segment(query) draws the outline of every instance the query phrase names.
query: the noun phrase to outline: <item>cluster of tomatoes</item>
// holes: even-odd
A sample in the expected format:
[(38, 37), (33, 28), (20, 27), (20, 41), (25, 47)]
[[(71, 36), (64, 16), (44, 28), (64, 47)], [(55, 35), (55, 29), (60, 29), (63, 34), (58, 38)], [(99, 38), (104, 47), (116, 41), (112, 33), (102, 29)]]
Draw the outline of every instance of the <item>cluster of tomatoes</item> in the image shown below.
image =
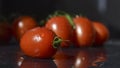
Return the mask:
[[(55, 54), (59, 47), (67, 47), (71, 46), (71, 44), (76, 47), (89, 47), (97, 45), (101, 46), (103, 44), (108, 40), (109, 36), (109, 32), (106, 26), (100, 22), (97, 22), (89, 20), (87, 17), (78, 16), (72, 17), (68, 14), (63, 14), (65, 15), (54, 15), (52, 16), (46, 21), (44, 26), (40, 27), (39, 25), (40, 24), (36, 22), (36, 20), (29, 16), (21, 16), (16, 19), (15, 20), (12, 25), (13, 34), (15, 38), (19, 41), (21, 49), (25, 54), (32, 57), (45, 58), (50, 58)], [(8, 34), (10, 34), (8, 29), (7, 35)]]

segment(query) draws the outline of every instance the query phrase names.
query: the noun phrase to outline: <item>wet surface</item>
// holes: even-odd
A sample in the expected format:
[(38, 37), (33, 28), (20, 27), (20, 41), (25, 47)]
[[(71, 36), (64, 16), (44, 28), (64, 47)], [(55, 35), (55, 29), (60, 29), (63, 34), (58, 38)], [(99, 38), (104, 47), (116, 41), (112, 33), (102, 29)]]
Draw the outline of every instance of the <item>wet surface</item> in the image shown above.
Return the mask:
[(22, 53), (20, 49), (19, 44), (0, 45), (0, 68), (119, 68), (120, 66), (120, 45), (119, 41), (115, 42), (111, 41), (108, 41), (105, 45), (104, 47), (97, 47), (81, 48), (71, 48), (73, 47), (67, 48), (61, 48), (59, 49), (54, 57), (54, 59), (43, 59), (33, 58), (26, 56)]

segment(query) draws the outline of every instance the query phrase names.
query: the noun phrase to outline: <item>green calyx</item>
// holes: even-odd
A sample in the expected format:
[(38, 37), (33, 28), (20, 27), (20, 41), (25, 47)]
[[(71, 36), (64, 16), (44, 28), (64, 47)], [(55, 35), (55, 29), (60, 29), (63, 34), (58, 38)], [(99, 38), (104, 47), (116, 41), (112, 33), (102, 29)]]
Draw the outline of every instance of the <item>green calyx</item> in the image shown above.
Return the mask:
[(58, 48), (61, 44), (62, 40), (61, 38), (56, 36), (53, 41), (53, 46), (54, 48)]

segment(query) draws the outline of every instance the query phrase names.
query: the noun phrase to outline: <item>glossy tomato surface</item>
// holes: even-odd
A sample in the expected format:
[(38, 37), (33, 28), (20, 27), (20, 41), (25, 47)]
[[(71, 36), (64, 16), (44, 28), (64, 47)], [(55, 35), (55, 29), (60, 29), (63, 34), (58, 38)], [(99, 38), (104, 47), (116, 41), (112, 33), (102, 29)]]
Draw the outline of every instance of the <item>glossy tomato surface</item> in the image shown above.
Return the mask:
[(21, 40), (20, 39), (25, 32), (37, 26), (37, 23), (32, 17), (28, 16), (21, 16), (17, 18), (16, 18), (12, 25), (14, 25), (12, 27), (14, 35), (17, 40)]
[(107, 27), (103, 24), (99, 22), (93, 22), (93, 25), (96, 32), (95, 43), (95, 45), (101, 45), (105, 43), (109, 38), (109, 31)]
[(46, 29), (48, 28), (43, 28), (38, 27), (34, 28), (25, 33), (21, 39), (20, 46), (23, 52), (27, 55), (32, 57), (45, 58), (50, 58), (56, 53), (57, 49), (58, 48), (54, 48), (53, 43), (54, 39), (56, 36), (54, 32), (50, 30)]
[(6, 22), (0, 22), (0, 43), (4, 43), (2, 44), (7, 43), (11, 40), (12, 36), (12, 30), (10, 25)]
[(47, 22), (45, 26), (45, 27), (55, 32), (57, 36), (58, 36), (64, 40), (62, 41), (66, 41), (61, 44), (62, 48), (63, 47), (69, 46), (70, 40), (69, 42), (72, 32), (72, 27), (69, 23), (68, 19), (64, 16), (57, 16), (53, 17), (47, 21)]
[(95, 31), (91, 22), (88, 18), (76, 16), (73, 20), (75, 25), (74, 33), (73, 34), (73, 40), (76, 45), (82, 47), (91, 46), (94, 40), (95, 32)]

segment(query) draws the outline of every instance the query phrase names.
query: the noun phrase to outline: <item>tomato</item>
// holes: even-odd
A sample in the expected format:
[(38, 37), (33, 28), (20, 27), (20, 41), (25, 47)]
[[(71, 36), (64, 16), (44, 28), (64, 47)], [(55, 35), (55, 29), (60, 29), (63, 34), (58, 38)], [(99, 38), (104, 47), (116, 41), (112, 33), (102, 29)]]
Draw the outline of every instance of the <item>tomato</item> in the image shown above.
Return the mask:
[(77, 16), (73, 19), (74, 25), (75, 23), (75, 28), (73, 34), (73, 38), (72, 39), (76, 46), (84, 47), (89, 46), (91, 46), (94, 40), (95, 36), (95, 31), (91, 22), (88, 18)]
[(0, 43), (2, 43), (2, 44), (10, 42), (10, 41), (12, 37), (12, 30), (10, 25), (6, 22), (0, 22)]
[(26, 32), (21, 39), (20, 44), (20, 46), (23, 52), (27, 55), (32, 57), (45, 58), (50, 58), (56, 53), (57, 49), (56, 45), (57, 46), (59, 46), (60, 43), (56, 44), (58, 43), (55, 43), (55, 41), (60, 41), (58, 40), (60, 39), (56, 38), (56, 34), (52, 31), (46, 28), (43, 28), (37, 27), (35, 28), (34, 28)]
[(93, 25), (96, 32), (95, 40), (94, 44), (95, 42), (95, 45), (102, 45), (103, 44), (108, 40), (109, 36), (109, 31), (107, 27), (103, 24), (100, 22), (93, 22)]
[[(56, 16), (51, 18), (47, 21), (47, 22), (45, 26), (47, 28), (55, 32), (57, 36), (61, 37), (61, 40), (62, 38), (64, 42), (60, 45), (63, 47), (68, 47), (70, 45), (70, 41), (69, 43), (72, 32), (72, 27), (69, 23), (68, 19), (64, 16)], [(66, 42), (66, 40), (67, 40), (67, 41)]]
[(21, 16), (17, 18), (16, 18), (12, 25), (14, 26), (12, 26), (13, 28), (12, 27), (15, 38), (19, 41), (23, 34), (27, 31), (37, 26), (37, 23), (32, 17), (28, 16)]

